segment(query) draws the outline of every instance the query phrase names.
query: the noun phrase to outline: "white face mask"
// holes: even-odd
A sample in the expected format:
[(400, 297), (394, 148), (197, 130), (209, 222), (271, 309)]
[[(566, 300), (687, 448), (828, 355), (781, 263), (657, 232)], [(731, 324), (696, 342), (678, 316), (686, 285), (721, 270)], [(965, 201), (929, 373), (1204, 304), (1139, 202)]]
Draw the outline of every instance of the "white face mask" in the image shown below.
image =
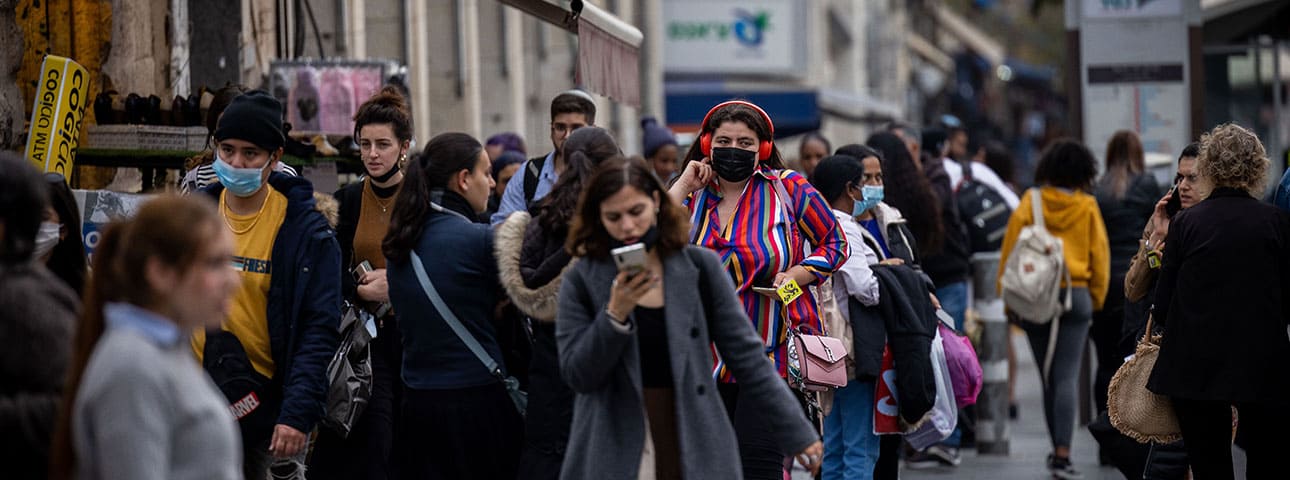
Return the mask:
[(35, 248), (33, 254), (34, 258), (39, 259), (49, 253), (60, 241), (61, 224), (52, 222), (42, 222), (35, 238)]

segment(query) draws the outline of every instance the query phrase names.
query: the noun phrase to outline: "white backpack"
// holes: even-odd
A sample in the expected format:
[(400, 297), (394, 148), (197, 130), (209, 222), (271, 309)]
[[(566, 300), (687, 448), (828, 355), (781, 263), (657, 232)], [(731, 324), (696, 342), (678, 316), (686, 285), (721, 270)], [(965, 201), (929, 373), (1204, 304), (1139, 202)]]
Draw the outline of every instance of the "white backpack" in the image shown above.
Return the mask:
[[(1070, 274), (1065, 266), (1062, 240), (1052, 235), (1046, 228), (1043, 215), (1041, 192), (1037, 187), (1030, 190), (1034, 223), (1022, 229), (1007, 261), (1002, 279), (1002, 297), (1007, 308), (1025, 320), (1039, 324), (1047, 324), (1071, 309)], [(1061, 297), (1061, 282), (1065, 279), (1067, 285), (1064, 303)]]

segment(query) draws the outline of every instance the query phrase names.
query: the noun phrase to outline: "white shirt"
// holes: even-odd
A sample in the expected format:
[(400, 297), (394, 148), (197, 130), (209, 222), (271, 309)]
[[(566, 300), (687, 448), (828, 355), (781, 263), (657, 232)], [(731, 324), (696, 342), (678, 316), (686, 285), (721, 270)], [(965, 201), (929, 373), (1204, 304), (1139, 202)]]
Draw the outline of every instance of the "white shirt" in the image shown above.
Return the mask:
[[(987, 166), (978, 162), (969, 162), (971, 165), (973, 178), (991, 188), (1000, 194), (1010, 209), (1015, 210), (1019, 204), (1019, 198), (1001, 179), (997, 174)], [(943, 162), (945, 170), (949, 176), (951, 187), (956, 190), (963, 178), (962, 166), (959, 162), (946, 157)]]
[(839, 299), (838, 308), (845, 318), (849, 318), (847, 304), (842, 298), (854, 297), (866, 306), (876, 305), (879, 301), (879, 283), (870, 266), (879, 262), (879, 257), (863, 240), (863, 228), (848, 213), (834, 209), (833, 212), (848, 241), (849, 257), (839, 270), (833, 274), (835, 298)]

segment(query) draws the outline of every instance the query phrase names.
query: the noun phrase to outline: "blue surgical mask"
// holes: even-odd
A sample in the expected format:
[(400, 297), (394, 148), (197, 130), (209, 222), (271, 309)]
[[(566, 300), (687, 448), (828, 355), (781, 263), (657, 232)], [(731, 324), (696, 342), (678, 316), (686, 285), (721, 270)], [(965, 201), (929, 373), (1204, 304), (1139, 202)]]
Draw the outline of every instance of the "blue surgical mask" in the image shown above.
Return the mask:
[(259, 191), (262, 185), (262, 176), (263, 168), (236, 168), (224, 161), (217, 153), (213, 167), (217, 177), (222, 185), (232, 194), (239, 197), (248, 197)]
[(877, 186), (865, 185), (862, 189), (862, 200), (856, 201), (853, 210), (853, 216), (859, 216), (871, 209), (883, 200), (884, 196), (884, 190), (883, 186)]

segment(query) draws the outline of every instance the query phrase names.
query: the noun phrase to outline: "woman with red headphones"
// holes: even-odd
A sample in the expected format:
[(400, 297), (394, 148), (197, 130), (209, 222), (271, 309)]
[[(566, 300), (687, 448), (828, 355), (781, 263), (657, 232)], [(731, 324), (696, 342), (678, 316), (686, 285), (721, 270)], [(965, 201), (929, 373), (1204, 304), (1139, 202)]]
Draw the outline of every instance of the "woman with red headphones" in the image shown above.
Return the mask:
[[(760, 107), (745, 101), (728, 101), (713, 107), (704, 118), (699, 139), (687, 152), (685, 168), (668, 193), (688, 207), (691, 215), (691, 241), (719, 253), (755, 330), (763, 337), (767, 356), (773, 360), (782, 378), (787, 376), (787, 334), (789, 329), (823, 332), (819, 312), (812, 290), (805, 287), (824, 281), (847, 260), (846, 238), (836, 223), (827, 201), (800, 174), (786, 169), (773, 140), (773, 122)], [(741, 401), (739, 388), (717, 357), (716, 372), (721, 393), (738, 435), (745, 477), (751, 479), (780, 479), (786, 454), (773, 443), (762, 413), (754, 410), (755, 401)], [(785, 303), (773, 290), (795, 281), (803, 294)]]

